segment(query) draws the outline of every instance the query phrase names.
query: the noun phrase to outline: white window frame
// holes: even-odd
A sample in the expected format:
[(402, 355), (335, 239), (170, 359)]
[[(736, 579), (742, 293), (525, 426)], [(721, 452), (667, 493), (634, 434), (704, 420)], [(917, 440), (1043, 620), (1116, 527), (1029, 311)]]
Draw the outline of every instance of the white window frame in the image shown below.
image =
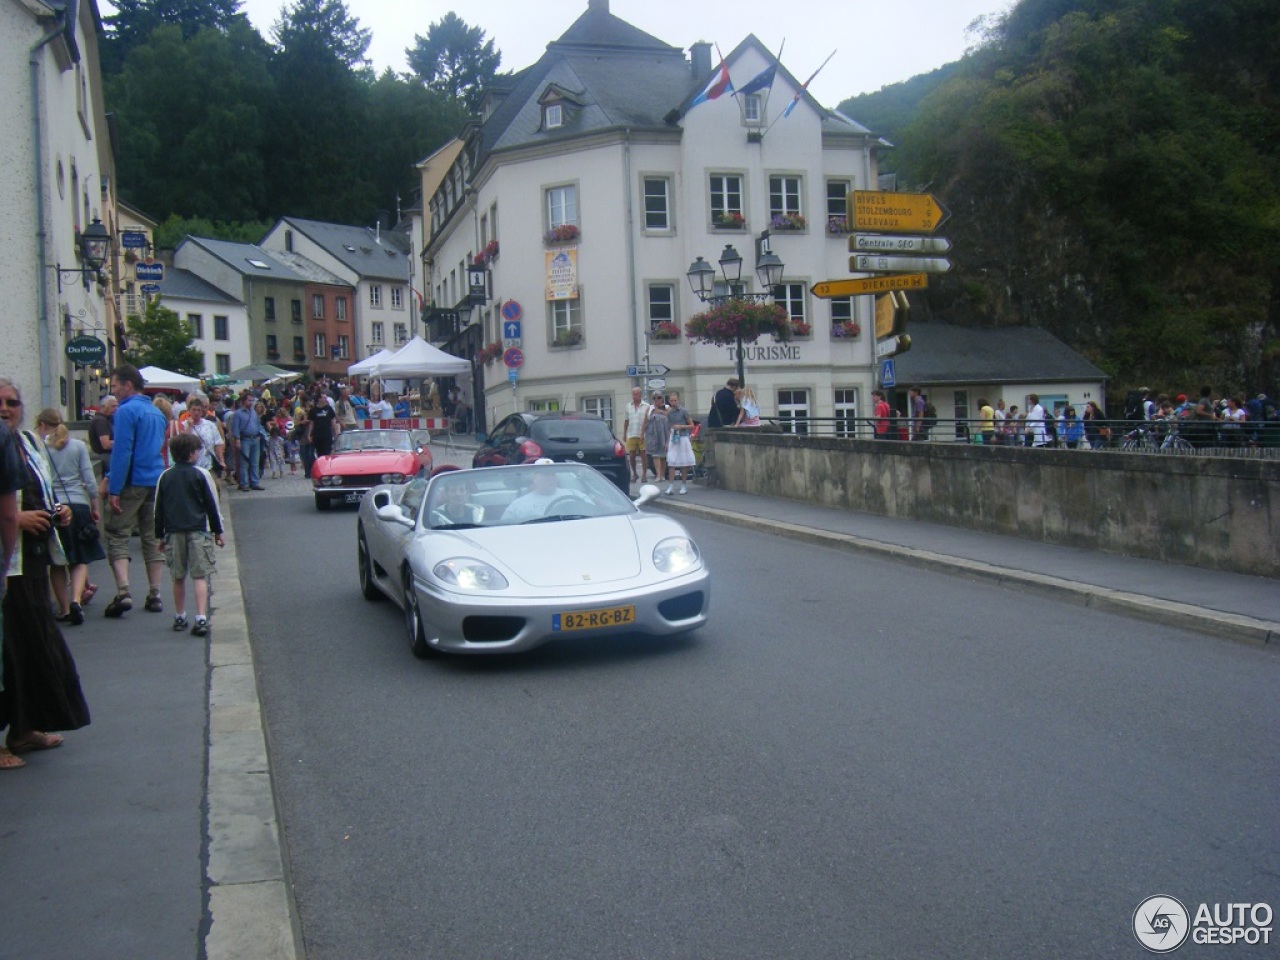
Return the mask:
[(835, 436), (840, 437), (852, 438), (858, 436), (858, 412), (860, 405), (860, 391), (858, 387), (833, 387), (833, 411), (836, 419), (835, 426)]
[(745, 216), (744, 186), (742, 175), (730, 173), (713, 173), (709, 175), (708, 184), (710, 199), (709, 207), (713, 224), (717, 217), (723, 214), (734, 213)]
[[(783, 282), (774, 289), (774, 301), (785, 308), (791, 321), (807, 321), (807, 292), (806, 285), (802, 282)], [(782, 296), (777, 296), (780, 288), (783, 292)]]
[(322, 332), (314, 333), (313, 344), (313, 357), (327, 360), (327, 339), (326, 334)]
[(381, 345), (384, 341), (384, 324), (380, 321), (370, 323), (371, 342), (376, 345)]
[(547, 301), (547, 313), (549, 336), (549, 345), (554, 346), (557, 338), (561, 332), (576, 330), (583, 334), (583, 340), (585, 340), (582, 321), (582, 313), (580, 308), (581, 296), (574, 299)]
[(561, 103), (552, 103), (544, 105), (543, 112), (543, 123), (544, 129), (555, 129), (563, 126), (564, 118), (564, 111)]
[(398, 287), (393, 287), (390, 289), (391, 299), (391, 309), (402, 310), (404, 307), (404, 302), (403, 289)]
[[(644, 211), (644, 230), (651, 232), (670, 232), (673, 228), (671, 197), (671, 178), (667, 176), (654, 175), (642, 177), (642, 200)], [(650, 223), (651, 211), (650, 200), (660, 203), (661, 209), (658, 213), (662, 222), (658, 224)], [(650, 185), (661, 185), (661, 196), (650, 191)]]
[(548, 230), (566, 224), (578, 225), (578, 201), (576, 184), (562, 184), (545, 188), (545, 204)]
[(852, 181), (847, 179), (827, 179), (826, 184), (826, 214), (828, 218), (836, 217), (845, 218), (847, 214), (847, 195), (852, 189)]
[(345, 335), (336, 336), (339, 359), (350, 359), (350, 343), (349, 336)]
[(774, 174), (769, 176), (769, 212), (770, 218), (784, 214), (803, 215), (803, 177), (791, 174)]
[[(651, 331), (658, 323), (667, 321), (676, 322), (678, 305), (676, 300), (678, 285), (672, 282), (652, 282), (646, 285), (646, 308), (649, 325)], [(669, 298), (665, 302), (660, 298), (655, 299), (654, 291), (666, 290), (669, 294)]]
[(834, 297), (829, 299), (830, 311), (830, 319), (832, 324), (852, 322), (855, 318), (854, 297)]
[(396, 346), (402, 346), (407, 343), (409, 338), (407, 325), (405, 323), (397, 322), (393, 324), (393, 331)]
[(761, 95), (752, 93), (740, 97), (742, 108), (742, 117), (745, 124), (752, 126), (757, 126), (762, 124), (764, 120), (763, 113), (763, 99)]
[(321, 294), (312, 294), (312, 319), (320, 320), (324, 319), (325, 312), (324, 309), (324, 296)]
[(347, 298), (343, 296), (335, 297), (335, 310), (336, 320), (341, 322), (347, 320)]
[(777, 390), (778, 401), (777, 405), (779, 424), (782, 432), (806, 436), (809, 432), (808, 423), (797, 423), (796, 418), (808, 418), (811, 414), (809, 388), (781, 388)]
[(583, 396), (578, 397), (578, 408), (582, 413), (599, 416), (608, 424), (613, 424), (613, 396), (608, 394)]
[(369, 300), (371, 309), (383, 309), (382, 286), (379, 284), (371, 284), (369, 287)]

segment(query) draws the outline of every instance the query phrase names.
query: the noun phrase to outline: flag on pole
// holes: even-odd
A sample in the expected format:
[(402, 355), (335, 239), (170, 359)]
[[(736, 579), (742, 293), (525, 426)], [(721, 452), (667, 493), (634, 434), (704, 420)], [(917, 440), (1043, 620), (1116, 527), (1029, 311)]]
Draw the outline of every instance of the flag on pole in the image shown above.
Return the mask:
[(690, 108), (708, 100), (715, 100), (727, 92), (732, 92), (733, 90), (726, 62), (722, 57), (719, 68), (705, 89), (692, 101)]
[(776, 63), (762, 71), (740, 88), (734, 91), (734, 95), (747, 95), (772, 86), (776, 73)]
[(812, 81), (825, 66), (834, 56), (837, 51), (833, 51), (819, 67), (802, 85), (796, 92), (791, 103), (787, 106), (782, 115), (783, 118), (789, 116), (796, 106)]

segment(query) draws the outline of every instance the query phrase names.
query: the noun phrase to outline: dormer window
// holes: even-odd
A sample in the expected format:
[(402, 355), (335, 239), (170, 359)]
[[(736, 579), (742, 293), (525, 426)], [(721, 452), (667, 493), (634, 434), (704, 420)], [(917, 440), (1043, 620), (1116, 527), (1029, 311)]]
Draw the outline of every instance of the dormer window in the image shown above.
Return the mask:
[(749, 125), (760, 125), (763, 121), (762, 97), (757, 94), (746, 94), (740, 98), (743, 122)]
[(545, 129), (552, 129), (561, 127), (563, 124), (563, 106), (559, 103), (545, 105), (543, 109), (543, 125)]

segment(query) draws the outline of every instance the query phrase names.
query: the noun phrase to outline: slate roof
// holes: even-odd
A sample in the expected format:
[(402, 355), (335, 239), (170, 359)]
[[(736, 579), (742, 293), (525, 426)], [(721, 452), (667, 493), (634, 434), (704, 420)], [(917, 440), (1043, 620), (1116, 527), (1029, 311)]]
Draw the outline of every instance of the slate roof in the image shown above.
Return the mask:
[(166, 266), (163, 280), (159, 285), (162, 300), (192, 300), (222, 302), (233, 304), (240, 303), (237, 299), (227, 294), (188, 270), (171, 266)]
[(285, 216), (282, 221), (317, 244), (351, 269), (362, 278), (407, 282), (409, 277), (408, 260), (408, 238), (394, 230), (377, 231), (373, 228), (329, 223)]
[(1032, 382), (1105, 381), (1108, 375), (1066, 344), (1041, 328), (1028, 327), (974, 328), (932, 322), (910, 324), (911, 349), (894, 359), (897, 383), (948, 384)]
[(297, 252), (273, 250), (271, 255), (292, 268), (297, 275), (302, 279), (309, 282), (339, 286), (350, 288), (350, 284), (340, 277), (336, 275)]
[(207, 250), (244, 275), (255, 277), (269, 277), (278, 281), (298, 282), (301, 278), (286, 264), (276, 259), (274, 254), (254, 244), (188, 236), (183, 242), (195, 244)]

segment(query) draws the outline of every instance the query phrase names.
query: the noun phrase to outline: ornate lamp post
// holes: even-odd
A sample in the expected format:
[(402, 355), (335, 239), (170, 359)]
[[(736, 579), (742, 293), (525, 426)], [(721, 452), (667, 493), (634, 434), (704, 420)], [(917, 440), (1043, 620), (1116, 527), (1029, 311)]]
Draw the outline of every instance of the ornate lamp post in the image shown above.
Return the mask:
[[(691, 265), (686, 275), (693, 293), (703, 302), (717, 306), (735, 300), (751, 303), (764, 303), (775, 299), (774, 289), (780, 284), (785, 268), (782, 260), (767, 247), (768, 231), (761, 236), (760, 251), (756, 267), (757, 278), (767, 292), (759, 293), (746, 293), (741, 282), (743, 258), (731, 244), (726, 245), (718, 261), (724, 281), (730, 292), (726, 294), (715, 294), (715, 269), (699, 255)], [(736, 332), (737, 372), (739, 383), (745, 382), (743, 340), (741, 328)]]
[(77, 240), (78, 250), (83, 265), (75, 268), (63, 268), (58, 264), (52, 268), (58, 272), (58, 292), (62, 293), (62, 278), (64, 274), (81, 276), (85, 290), (89, 289), (91, 278), (96, 277), (107, 260), (111, 238), (106, 228), (96, 217), (91, 224), (78, 234)]

